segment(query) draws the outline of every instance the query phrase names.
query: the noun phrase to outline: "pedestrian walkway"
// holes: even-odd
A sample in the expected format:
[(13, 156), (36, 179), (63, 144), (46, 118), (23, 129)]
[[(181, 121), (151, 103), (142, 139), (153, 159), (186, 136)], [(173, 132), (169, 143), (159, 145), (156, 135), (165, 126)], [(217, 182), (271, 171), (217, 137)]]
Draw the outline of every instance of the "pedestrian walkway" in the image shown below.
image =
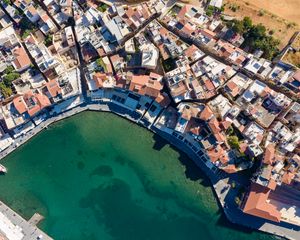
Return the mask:
[(4, 237), (5, 237), (11, 240), (31, 240), (40, 239), (47, 240), (51, 240), (53, 239), (36, 227), (36, 224), (34, 224), (35, 220), (40, 220), (41, 215), (37, 214), (34, 215), (31, 222), (26, 220), (15, 212), (2, 202), (0, 202), (0, 232), (3, 233)]

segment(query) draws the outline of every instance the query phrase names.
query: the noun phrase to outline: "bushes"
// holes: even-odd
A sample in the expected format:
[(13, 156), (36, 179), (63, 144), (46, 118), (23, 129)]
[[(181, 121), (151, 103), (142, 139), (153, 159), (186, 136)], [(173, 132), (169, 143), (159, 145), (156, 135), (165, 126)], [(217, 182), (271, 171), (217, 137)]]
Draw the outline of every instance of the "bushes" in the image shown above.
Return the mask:
[(206, 15), (208, 16), (212, 16), (214, 12), (214, 7), (212, 6), (208, 6), (206, 10)]
[(245, 17), (242, 21), (237, 20), (229, 21), (228, 26), (235, 32), (242, 35), (245, 39), (245, 40), (242, 46), (245, 47), (249, 47), (250, 51), (254, 51), (258, 49), (262, 50), (264, 52), (263, 57), (267, 58), (268, 59), (272, 59), (279, 51), (278, 46), (280, 42), (280, 41), (272, 37), (271, 35), (267, 34), (267, 30), (266, 29), (262, 24), (254, 25), (249, 17)]
[(103, 3), (100, 3), (98, 7), (97, 6), (97, 10), (101, 12), (105, 12), (109, 6)]
[(0, 90), (2, 94), (4, 97), (5, 98), (7, 98), (12, 95), (12, 89), (8, 87), (2, 82), (0, 84)]
[(240, 149), (239, 144), (239, 140), (237, 136), (230, 136), (227, 138), (228, 144), (229, 144), (231, 148), (239, 150)]
[(28, 35), (29, 37), (30, 33), (36, 30), (36, 26), (30, 22), (28, 18), (25, 16), (23, 16), (19, 23), (19, 27), (21, 31), (20, 30), (20, 34), (22, 38), (23, 39), (25, 39)]
[(102, 59), (103, 58), (98, 58), (96, 61), (96, 63), (99, 69), (104, 70), (102, 71), (107, 72), (107, 69), (105, 64)]
[(11, 86), (13, 81), (19, 78), (20, 76), (20, 74), (16, 72), (12, 72), (12, 73), (7, 74), (3, 77), (3, 81), (6, 86)]
[(47, 47), (51, 45), (52, 45), (53, 35), (50, 35), (48, 34), (45, 39), (44, 42), (44, 43)]
[(215, 13), (219, 13), (224, 12), (225, 9), (224, 4), (219, 10), (219, 8), (209, 5), (206, 9), (206, 14), (207, 16), (211, 16)]
[(14, 70), (13, 66), (8, 66), (4, 71), (3, 73), (6, 74), (2, 77), (2, 81), (0, 84), (0, 90), (3, 96), (6, 98), (12, 95), (12, 82), (20, 77), (20, 74)]

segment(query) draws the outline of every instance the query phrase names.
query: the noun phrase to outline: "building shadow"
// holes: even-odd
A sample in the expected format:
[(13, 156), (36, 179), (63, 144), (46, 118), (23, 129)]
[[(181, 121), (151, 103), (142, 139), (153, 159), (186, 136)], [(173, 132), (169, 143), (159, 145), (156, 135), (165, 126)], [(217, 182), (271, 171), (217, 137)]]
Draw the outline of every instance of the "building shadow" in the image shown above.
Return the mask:
[(211, 187), (210, 181), (203, 171), (195, 164), (193, 160), (188, 157), (188, 155), (183, 152), (163, 138), (156, 134), (154, 134), (153, 137), (154, 142), (153, 149), (159, 151), (166, 146), (170, 147), (175, 151), (179, 153), (179, 158), (174, 160), (179, 160), (181, 164), (185, 167), (185, 175), (189, 180), (196, 181), (201, 181), (201, 185), (202, 185), (206, 187)]

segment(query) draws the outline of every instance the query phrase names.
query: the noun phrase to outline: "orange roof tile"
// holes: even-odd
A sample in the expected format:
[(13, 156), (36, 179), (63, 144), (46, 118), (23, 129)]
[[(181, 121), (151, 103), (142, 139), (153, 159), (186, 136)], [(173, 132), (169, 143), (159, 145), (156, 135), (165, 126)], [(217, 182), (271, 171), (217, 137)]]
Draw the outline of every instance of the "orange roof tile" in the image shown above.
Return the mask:
[(274, 179), (270, 179), (270, 180), (267, 187), (272, 190), (276, 190), (275, 189), (277, 185), (276, 181)]
[(289, 183), (290, 185), (295, 176), (295, 174), (290, 172), (285, 172), (282, 177), (282, 182), (289, 185)]
[(182, 112), (181, 117), (187, 120), (189, 120), (193, 117), (196, 117), (198, 115), (199, 111), (199, 109), (191, 106), (187, 107), (184, 107), (183, 111)]
[(273, 144), (268, 144), (268, 146), (266, 148), (263, 160), (264, 163), (267, 164), (272, 165), (275, 160), (275, 145)]
[(209, 157), (211, 161), (212, 162), (214, 163), (219, 160), (220, 161), (224, 164), (228, 163), (229, 159), (226, 151), (219, 145), (216, 145), (218, 146), (212, 149), (208, 150), (207, 149), (207, 154)]
[(20, 114), (22, 114), (26, 112), (27, 111), (27, 107), (22, 97), (23, 96), (18, 96), (20, 97), (17, 97), (13, 99), (13, 103), (15, 107), (19, 113)]
[(103, 81), (107, 79), (107, 77), (105, 73), (102, 73), (98, 72), (93, 75), (93, 79), (97, 87), (98, 88), (102, 88), (103, 86)]
[(54, 79), (46, 83), (46, 86), (48, 91), (52, 97), (56, 97), (57, 95), (61, 94), (61, 89), (58, 84), (56, 80)]
[(27, 112), (31, 116), (35, 115), (37, 113), (44, 108), (51, 105), (49, 98), (45, 95), (41, 93), (34, 93), (31, 91), (29, 91), (22, 96), (20, 96), (14, 99), (13, 102), (16, 108), (20, 114)]
[(165, 107), (169, 105), (171, 101), (167, 94), (165, 93), (161, 93), (156, 97), (155, 101), (158, 103), (163, 107)]
[(182, 18), (181, 19), (185, 17), (185, 15), (191, 8), (192, 7), (188, 5), (184, 5), (179, 12), (177, 16), (178, 19)]
[(46, 23), (50, 18), (49, 17), (46, 13), (42, 13), (44, 14), (40, 15), (41, 19)]
[(215, 117), (211, 119), (210, 119), (208, 123), (209, 126), (212, 132), (215, 134), (219, 133), (221, 130), (219, 126), (219, 122)]
[(230, 121), (225, 120), (221, 122), (222, 127), (226, 130), (227, 129), (232, 125), (232, 122)]
[(33, 15), (37, 14), (37, 12), (36, 8), (32, 5), (31, 5), (26, 9)]
[(281, 213), (277, 210), (275, 206), (267, 202), (269, 194), (271, 190), (266, 187), (264, 187), (255, 183), (252, 183), (250, 193), (247, 199), (247, 201), (243, 209), (243, 212), (252, 215), (262, 218), (277, 222), (280, 222), (281, 217)]
[(205, 107), (202, 111), (199, 116), (199, 118), (205, 121), (207, 121), (212, 117), (214, 116), (212, 111), (211, 110), (208, 106), (205, 106)]
[(215, 86), (213, 84), (211, 80), (208, 79), (204, 81), (204, 84), (207, 90), (210, 91), (215, 90)]
[(237, 84), (235, 83), (233, 82), (235, 81), (229, 81), (226, 85), (230, 91), (230, 94), (234, 97), (238, 94), (240, 89), (239, 88)]
[(192, 45), (185, 50), (185, 55), (189, 58), (193, 60), (193, 56), (195, 53), (195, 52), (199, 50), (195, 45)]
[(13, 49), (13, 54), (15, 58), (14, 63), (17, 68), (17, 69), (21, 69), (25, 67), (30, 66), (31, 62), (31, 61), (26, 52), (22, 47), (17, 47)]

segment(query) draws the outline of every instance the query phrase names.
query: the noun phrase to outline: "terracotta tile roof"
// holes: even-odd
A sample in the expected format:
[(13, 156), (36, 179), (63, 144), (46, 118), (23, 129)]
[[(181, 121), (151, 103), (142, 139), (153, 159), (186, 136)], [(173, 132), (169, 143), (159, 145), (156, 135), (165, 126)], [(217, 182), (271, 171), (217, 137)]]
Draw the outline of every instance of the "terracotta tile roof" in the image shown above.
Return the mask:
[(116, 82), (116, 87), (125, 89), (126, 87), (127, 89), (127, 84), (126, 79), (119, 75), (117, 75), (115, 76)]
[(289, 185), (289, 183), (290, 185), (295, 176), (295, 174), (290, 172), (285, 172), (282, 177), (282, 182)]
[(271, 190), (266, 187), (264, 187), (255, 183), (252, 183), (250, 193), (247, 199), (247, 201), (243, 209), (243, 212), (252, 215), (262, 218), (277, 222), (280, 222), (281, 217), (281, 213), (277, 210), (275, 206), (267, 202), (269, 194)]
[(202, 111), (199, 116), (199, 118), (205, 121), (207, 121), (214, 116), (212, 111), (211, 110), (208, 106), (205, 106), (205, 107)]
[(103, 86), (103, 81), (107, 79), (107, 77), (105, 73), (102, 73), (98, 72), (93, 75), (93, 79), (97, 87), (98, 88), (102, 88)]
[(215, 134), (214, 135), (216, 139), (219, 143), (222, 143), (226, 141), (226, 138), (224, 134), (220, 132)]
[(119, 54), (115, 54), (115, 55), (110, 56), (110, 59), (113, 64), (116, 63), (123, 62), (124, 60)]
[(61, 89), (58, 84), (56, 80), (54, 79), (46, 83), (46, 87), (48, 91), (52, 97), (56, 97), (57, 95), (61, 94)]
[(46, 23), (50, 18), (49, 17), (46, 13), (42, 13), (44, 14), (40, 15), (41, 19)]
[(219, 126), (219, 122), (215, 117), (211, 119), (210, 119), (208, 123), (209, 126), (212, 132), (215, 134), (219, 133), (221, 130)]
[(273, 144), (268, 144), (268, 146), (266, 148), (263, 160), (264, 163), (267, 164), (272, 165), (275, 160), (275, 145)]
[(185, 50), (185, 54), (188, 58), (193, 60), (193, 56), (195, 53), (195, 52), (199, 50), (195, 45), (192, 45)]
[(275, 189), (277, 185), (276, 181), (274, 179), (270, 179), (269, 183), (268, 183), (267, 187), (272, 190), (276, 190)]
[(201, 32), (201, 34), (209, 38), (214, 38), (216, 35), (217, 34), (213, 32), (208, 29), (202, 29)]
[(226, 151), (219, 145), (216, 145), (218, 146), (212, 149), (208, 150), (207, 149), (207, 154), (209, 157), (211, 161), (212, 162), (214, 163), (219, 160), (221, 162), (224, 164), (228, 163), (229, 159)]
[(188, 106), (190, 107), (184, 107), (183, 111), (182, 112), (181, 117), (187, 120), (190, 120), (193, 116), (193, 118), (197, 117), (199, 113), (199, 109), (192, 106)]
[(26, 52), (22, 47), (17, 47), (13, 49), (13, 54), (15, 58), (14, 63), (17, 68), (17, 69), (21, 69), (25, 67), (30, 66), (31, 62), (31, 61)]
[(32, 5), (31, 5), (26, 9), (33, 15), (37, 14), (37, 12), (36, 8)]
[(240, 89), (239, 88), (237, 84), (235, 83), (233, 82), (235, 81), (229, 81), (226, 85), (230, 92), (230, 93), (233, 97), (237, 96), (237, 93), (238, 95)]
[(144, 18), (147, 19), (151, 16), (151, 14), (146, 4), (142, 3), (142, 7), (141, 11)]
[(300, 81), (300, 70), (298, 70), (298, 72), (297, 70), (293, 76), (294, 79), (298, 81)]
[(190, 128), (189, 131), (194, 134), (197, 135), (199, 135), (202, 128), (199, 126), (194, 126)]
[(173, 97), (180, 96), (184, 94), (188, 91), (188, 89), (184, 82), (183, 81), (179, 82), (176, 86), (177, 87), (173, 86), (172, 85), (171, 93)]
[(13, 100), (14, 105), (20, 114), (27, 112), (31, 116), (35, 115), (37, 113), (46, 107), (51, 105), (49, 98), (45, 95), (41, 93), (34, 93), (31, 91), (29, 91), (23, 95), (18, 97)]
[(186, 24), (184, 24), (183, 28), (181, 30), (182, 32), (188, 35), (192, 34), (194, 31), (194, 30), (192, 26), (188, 21)]
[(183, 19), (184, 18), (186, 13), (191, 9), (191, 6), (187, 5), (184, 5), (179, 12), (177, 16), (178, 19)]
[(215, 86), (213, 84), (211, 80), (208, 79), (204, 81), (204, 84), (207, 90), (210, 91), (215, 90)]
[(20, 97), (17, 97), (13, 99), (13, 103), (15, 107), (19, 113), (20, 114), (22, 114), (26, 112), (27, 111), (27, 107), (22, 97), (23, 96), (18, 96)]
[(126, 12), (125, 11), (125, 15), (129, 18), (131, 18), (134, 14), (135, 12), (133, 8), (129, 6), (128, 7), (128, 8)]
[(171, 56), (167, 50), (164, 44), (159, 44), (161, 45), (158, 45), (159, 50), (163, 59), (163, 60), (167, 60)]
[(167, 94), (165, 93), (161, 93), (156, 97), (155, 101), (161, 105), (163, 107), (164, 107), (168, 106), (171, 102), (171, 101)]
[(35, 96), (40, 107), (42, 109), (46, 107), (51, 105), (49, 98), (45, 95), (41, 93), (37, 93), (39, 94), (35, 94)]
[(232, 125), (232, 122), (230, 121), (225, 120), (221, 122), (221, 126), (226, 130)]
[(162, 27), (159, 29), (159, 31), (160, 35), (164, 37), (168, 37), (169, 33), (169, 32), (166, 28)]
[(149, 75), (133, 75), (130, 82), (129, 90), (137, 92), (142, 95), (146, 95), (155, 98), (159, 96), (161, 89), (162, 91), (163, 86), (161, 82), (157, 80), (152, 80)]

